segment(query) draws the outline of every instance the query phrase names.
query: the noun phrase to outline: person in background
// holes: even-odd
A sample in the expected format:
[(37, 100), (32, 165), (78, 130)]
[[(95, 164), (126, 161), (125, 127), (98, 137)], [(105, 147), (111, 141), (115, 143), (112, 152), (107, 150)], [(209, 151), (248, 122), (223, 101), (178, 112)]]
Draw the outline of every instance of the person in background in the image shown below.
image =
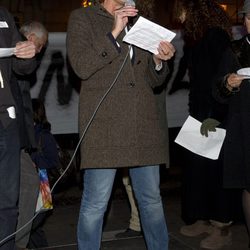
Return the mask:
[(0, 7), (1, 31), (0, 48), (14, 48), (13, 55), (0, 58), (0, 122), (0, 173), (1, 178), (0, 185), (0, 250), (14, 250), (14, 236), (10, 236), (15, 232), (18, 214), (18, 203), (19, 189), (20, 167), (20, 139), (17, 120), (16, 117), (17, 104), (11, 91), (11, 83), (14, 72), (23, 75), (31, 73), (34, 69), (33, 58), (35, 54), (35, 46), (33, 42), (29, 41), (22, 41), (20, 34), (17, 29), (12, 15), (4, 8)]
[[(38, 174), (33, 162), (32, 161), (30, 155), (31, 152), (37, 149), (37, 144), (35, 138), (33, 115), (32, 105), (30, 91), (30, 86), (34, 84), (31, 81), (35, 78), (30, 75), (22, 76), (16, 76), (18, 83), (16, 86), (15, 91), (16, 102), (20, 102), (19, 108), (18, 117), (21, 141), (21, 163), (20, 184), (19, 207), (19, 212), (17, 230), (23, 227), (34, 216), (35, 212), (40, 182)], [(40, 64), (41, 57), (39, 54), (44, 52), (42, 49), (46, 47), (48, 36), (48, 32), (42, 23), (36, 21), (32, 21), (23, 24), (19, 30), (26, 40), (34, 42), (36, 50), (36, 60), (35, 64), (37, 69)], [(28, 243), (32, 222), (31, 222), (23, 228), (20, 232), (18, 232), (15, 239), (17, 247), (22, 249), (26, 247)], [(32, 75), (36, 74), (36, 70), (32, 74)]]
[[(46, 112), (43, 102), (38, 99), (32, 99), (33, 116), (35, 131), (35, 137), (37, 145), (38, 150), (31, 152), (31, 160), (35, 163), (36, 167), (42, 169), (46, 169), (48, 173), (50, 169), (55, 168), (59, 165), (59, 158), (58, 154), (57, 145), (55, 139), (51, 133), (51, 126), (47, 119)], [(44, 230), (43, 231), (43, 226), (47, 218), (50, 214), (51, 210), (46, 211), (41, 211), (36, 217), (33, 222), (28, 243), (26, 247), (31, 249), (36, 248), (47, 247), (48, 244)]]
[[(223, 55), (231, 45), (231, 24), (229, 18), (219, 4), (212, 0), (176, 0), (175, 5), (175, 16), (183, 26), (184, 38), (188, 71), (190, 80), (189, 105), (189, 112), (192, 117), (203, 123), (209, 117), (220, 120), (225, 125), (227, 110), (227, 106), (216, 102), (212, 95), (212, 89), (218, 74), (221, 59)], [(181, 227), (180, 231), (184, 236), (194, 237), (206, 233), (210, 234), (200, 242), (200, 247), (208, 249), (218, 249), (231, 244), (232, 239), (230, 227), (232, 220), (233, 212), (232, 193), (228, 190), (223, 189), (223, 165), (221, 157), (217, 160), (212, 160), (195, 154), (186, 150), (186, 165), (183, 170), (182, 193), (181, 203), (182, 209), (182, 218), (188, 225)]]
[[(220, 102), (228, 105), (229, 109), (227, 121), (227, 130), (224, 145), (224, 170), (223, 174), (224, 186), (226, 188), (232, 188), (242, 190), (242, 203), (244, 215), (250, 242), (250, 159), (250, 135), (249, 131), (250, 123), (250, 81), (248, 76), (244, 76), (250, 74), (249, 70), (250, 64), (250, 0), (245, 0), (242, 10), (238, 14), (243, 17), (244, 24), (246, 28), (246, 35), (240, 39), (232, 42), (232, 50), (228, 50), (225, 54), (223, 58), (221, 75), (224, 75), (218, 81), (214, 93), (216, 100)], [(244, 73), (236, 72), (242, 68), (246, 68), (248, 71)], [(248, 247), (250, 248), (250, 243)]]
[[(148, 250), (157, 250), (168, 249), (168, 234), (159, 187), (159, 164), (167, 163), (167, 147), (165, 139), (166, 130), (161, 127), (156, 98), (152, 90), (163, 83), (169, 71), (167, 61), (173, 57), (175, 50), (172, 44), (166, 41), (159, 42), (158, 52), (153, 55), (145, 50), (132, 46), (130, 55), (130, 46), (122, 41), (126, 31), (129, 17), (135, 17), (138, 12), (137, 8), (130, 6), (125, 6), (125, 0), (101, 0), (93, 2), (85, 8), (81, 8), (73, 11), (69, 18), (66, 41), (68, 57), (73, 69), (80, 78), (82, 82), (79, 101), (79, 133), (82, 134), (89, 120), (101, 99), (116, 77), (117, 73), (120, 72), (115, 84), (100, 107), (89, 128), (82, 143), (81, 150), (82, 157), (81, 168), (85, 169), (83, 182), (84, 186), (77, 231), (78, 249), (83, 250), (100, 250), (103, 219), (111, 193), (117, 168), (129, 167), (129, 173), (140, 213), (141, 223)], [(153, 7), (153, 1), (136, 1), (138, 9)]]
[(36, 47), (36, 54), (40, 53), (46, 46), (48, 41), (48, 32), (44, 25), (41, 23), (37, 21), (31, 21), (25, 23), (20, 27), (20, 31), (23, 36), (29, 41), (33, 41)]
[(139, 213), (138, 211), (137, 204), (132, 187), (128, 169), (124, 169), (122, 180), (124, 186), (127, 194), (130, 207), (130, 216), (129, 225), (127, 229), (123, 232), (118, 233), (114, 236), (117, 238), (122, 238), (137, 237), (142, 236), (141, 230), (141, 226)]

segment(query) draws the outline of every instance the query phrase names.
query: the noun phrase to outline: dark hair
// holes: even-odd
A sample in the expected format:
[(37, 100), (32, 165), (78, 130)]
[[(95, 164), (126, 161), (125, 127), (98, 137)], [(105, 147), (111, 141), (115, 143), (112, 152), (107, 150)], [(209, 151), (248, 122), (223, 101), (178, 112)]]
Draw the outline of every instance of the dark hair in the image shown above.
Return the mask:
[(184, 10), (186, 13), (186, 19), (184, 23), (185, 39), (188, 42), (194, 42), (202, 38), (207, 29), (213, 27), (217, 27), (222, 29), (226, 31), (230, 37), (232, 36), (231, 29), (231, 24), (230, 19), (224, 10), (216, 1), (212, 0), (175, 0), (174, 11), (174, 16), (177, 22)]
[(137, 7), (139, 11), (139, 15), (143, 16), (143, 17), (151, 19), (155, 18), (155, 1), (153, 0), (138, 0), (134, 1), (136, 2), (136, 9)]
[(32, 99), (33, 117), (34, 122), (42, 126), (42, 128), (51, 130), (51, 126), (47, 119), (45, 107), (42, 101), (38, 99)]

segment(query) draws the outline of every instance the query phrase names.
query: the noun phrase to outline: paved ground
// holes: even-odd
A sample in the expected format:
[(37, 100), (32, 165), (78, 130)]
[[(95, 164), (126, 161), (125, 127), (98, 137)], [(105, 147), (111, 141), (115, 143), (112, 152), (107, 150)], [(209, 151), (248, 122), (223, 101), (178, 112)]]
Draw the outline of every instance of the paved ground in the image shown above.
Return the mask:
[[(80, 204), (81, 190), (79, 187), (73, 187), (55, 197), (55, 207), (52, 216), (49, 217), (44, 227), (48, 240), (50, 250), (76, 250), (76, 227), (79, 208)], [(115, 190), (107, 215), (104, 230), (102, 244), (102, 250), (146, 250), (146, 248), (143, 237), (137, 237), (139, 238), (116, 240), (115, 234), (124, 230), (127, 228), (129, 216), (129, 207), (124, 190), (118, 186)], [(206, 235), (194, 238), (182, 236), (179, 232), (180, 227), (183, 225), (180, 215), (180, 181), (175, 177), (171, 177), (165, 182), (161, 186), (165, 212), (167, 219), (168, 227), (170, 235), (170, 241), (169, 250), (191, 250), (200, 249), (199, 244), (200, 242)], [(229, 247), (223, 248), (223, 250), (247, 250), (248, 238), (244, 225), (241, 222), (232, 226), (233, 238), (233, 244)]]

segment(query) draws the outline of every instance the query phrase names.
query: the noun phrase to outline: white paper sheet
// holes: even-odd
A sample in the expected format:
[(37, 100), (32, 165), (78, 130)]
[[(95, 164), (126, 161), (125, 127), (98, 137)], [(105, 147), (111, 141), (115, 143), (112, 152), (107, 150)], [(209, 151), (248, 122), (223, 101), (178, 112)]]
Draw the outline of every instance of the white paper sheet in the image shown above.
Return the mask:
[(142, 17), (139, 17), (137, 21), (125, 36), (123, 39), (123, 41), (141, 48), (149, 51), (153, 53), (154, 54), (158, 54), (157, 48), (158, 48), (160, 41), (161, 41), (165, 40), (170, 42), (174, 38), (176, 34), (173, 32), (161, 26)]
[(15, 119), (16, 117), (15, 107), (13, 106), (9, 106), (11, 107), (7, 108), (8, 114), (11, 119)]
[(190, 116), (189, 116), (182, 127), (175, 140), (176, 143), (182, 146), (196, 154), (215, 160), (218, 159), (221, 148), (226, 134), (226, 129), (216, 128), (216, 132), (210, 132), (208, 133), (208, 137), (202, 136), (200, 133), (200, 128), (201, 124), (202, 123), (197, 120)]
[(14, 49), (16, 48), (0, 48), (0, 58), (4, 57), (8, 57), (13, 55), (14, 53)]
[(242, 68), (237, 71), (237, 74), (244, 76), (244, 79), (250, 79), (250, 68), (248, 67), (246, 68)]

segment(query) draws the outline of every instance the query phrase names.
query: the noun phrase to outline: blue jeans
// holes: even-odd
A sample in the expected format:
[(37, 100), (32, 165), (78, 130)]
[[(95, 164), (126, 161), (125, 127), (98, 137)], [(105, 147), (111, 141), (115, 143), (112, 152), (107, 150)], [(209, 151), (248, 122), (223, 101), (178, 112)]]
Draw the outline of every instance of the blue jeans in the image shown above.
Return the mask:
[[(79, 215), (77, 235), (78, 235), (78, 250), (99, 250), (100, 248), (104, 213), (105, 213), (111, 193), (116, 171), (116, 169), (86, 169), (84, 176), (84, 188)], [(132, 184), (139, 208), (142, 227), (144, 234), (148, 250), (168, 250), (168, 234), (160, 193), (159, 184), (160, 180), (159, 175), (159, 166), (144, 166), (146, 167), (129, 168)]]
[[(17, 205), (19, 193), (20, 163), (20, 153), (19, 136), (18, 129), (16, 121), (12, 121), (10, 125), (5, 129), (0, 122), (0, 241), (15, 232), (17, 220), (18, 213), (18, 209)], [(0, 245), (0, 250), (14, 250), (14, 237), (12, 237)]]

